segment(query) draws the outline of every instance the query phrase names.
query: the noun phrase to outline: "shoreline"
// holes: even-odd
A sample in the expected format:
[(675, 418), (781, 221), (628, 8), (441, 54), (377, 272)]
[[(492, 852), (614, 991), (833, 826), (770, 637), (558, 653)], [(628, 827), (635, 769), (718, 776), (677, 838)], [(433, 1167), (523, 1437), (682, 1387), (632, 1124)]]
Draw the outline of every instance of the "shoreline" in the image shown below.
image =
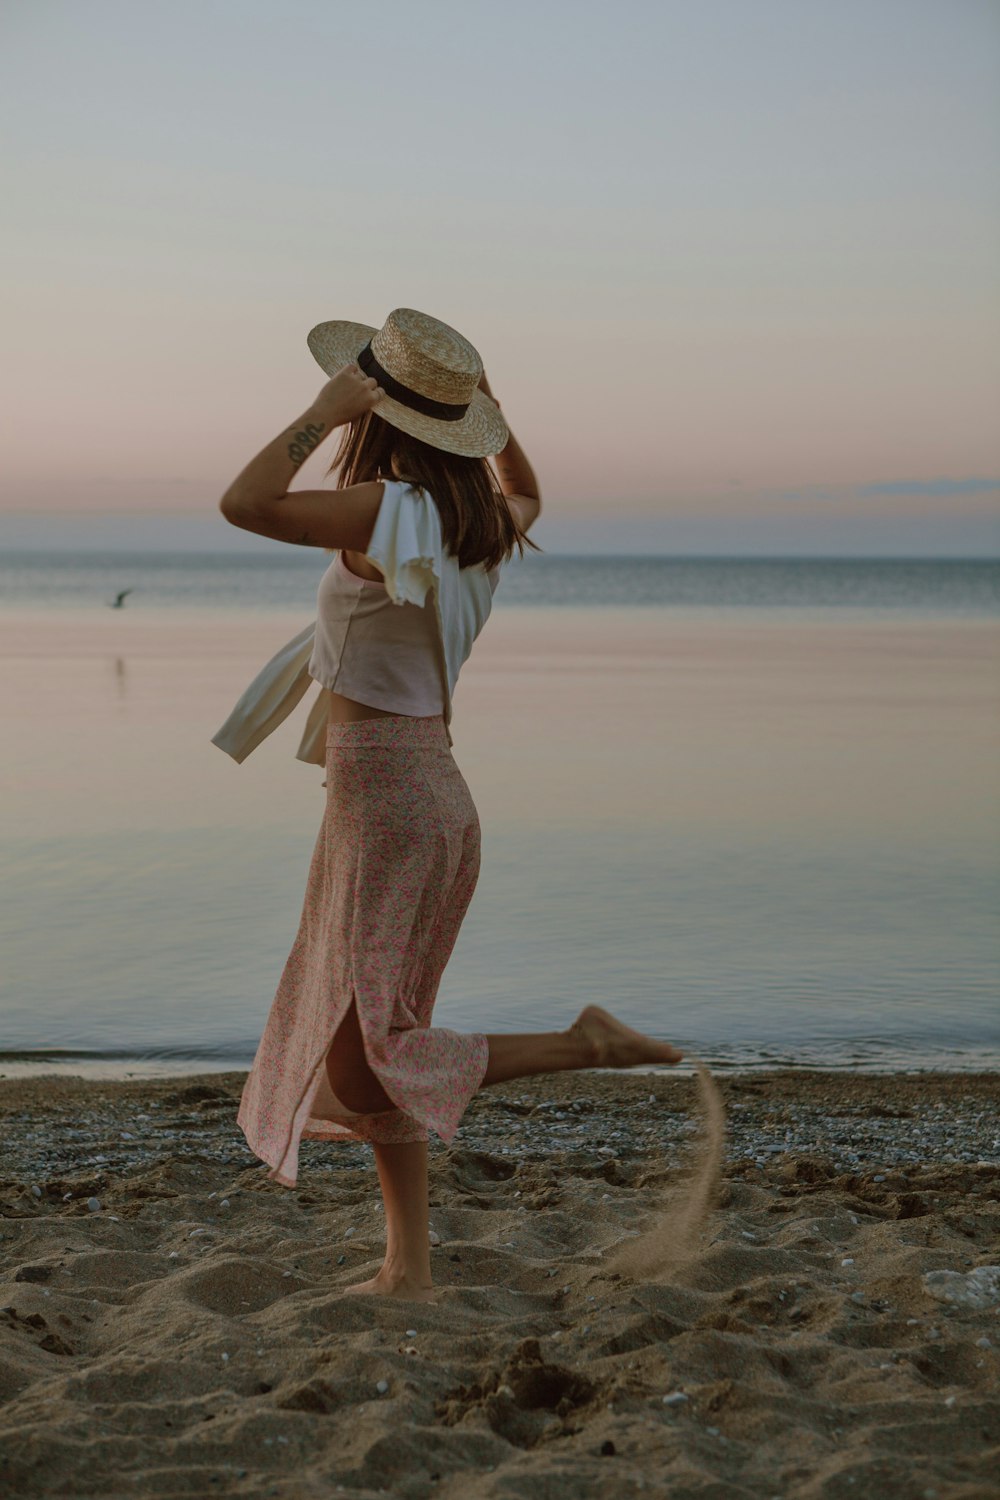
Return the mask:
[[(253, 1059), (237, 1062), (227, 1058), (158, 1060), (142, 1057), (116, 1060), (99, 1054), (17, 1051), (0, 1052), (0, 1084), (53, 1078), (93, 1084), (181, 1082), (186, 1079), (245, 1077)], [(958, 1078), (1000, 1076), (1000, 1049), (983, 1049), (964, 1064), (951, 1057), (939, 1062), (890, 1062), (849, 1059), (842, 1062), (781, 1060), (749, 1061), (703, 1060), (717, 1079), (782, 1076), (793, 1078), (816, 1074), (833, 1077), (894, 1078)], [(695, 1067), (686, 1060), (675, 1067), (643, 1065), (627, 1070), (633, 1074), (679, 1078), (695, 1076)]]
[(125, 1082), (57, 1078), (0, 1080), (0, 1488), (22, 1500), (58, 1494), (174, 1500), (193, 1493), (309, 1500), (391, 1494), (403, 1500), (504, 1500), (519, 1493), (574, 1500), (649, 1493), (693, 1500), (708, 1494), (838, 1500), (845, 1495), (978, 1500), (993, 1496), (1000, 1443), (1000, 1286), (978, 1306), (940, 1297), (1000, 1258), (1000, 1074), (851, 1075), (817, 1070), (718, 1078), (727, 1129), (719, 1176), (707, 1183), (698, 1088), (694, 1078), (598, 1070), (515, 1080), (477, 1093), (450, 1148), (430, 1138), (433, 1305), (346, 1294), (343, 1288), (374, 1273), (384, 1253), (384, 1225), (370, 1146), (304, 1141), (296, 1189), (270, 1182), (234, 1123), (244, 1072)]

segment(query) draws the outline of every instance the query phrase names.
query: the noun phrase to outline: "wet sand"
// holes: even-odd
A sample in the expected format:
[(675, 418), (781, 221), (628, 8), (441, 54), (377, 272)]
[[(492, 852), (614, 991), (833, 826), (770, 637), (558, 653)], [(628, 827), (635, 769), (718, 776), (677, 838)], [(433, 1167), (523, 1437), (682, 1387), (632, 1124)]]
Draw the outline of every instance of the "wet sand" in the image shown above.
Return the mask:
[(692, 1077), (595, 1072), (507, 1083), (477, 1095), (450, 1150), (431, 1140), (432, 1263), (440, 1297), (434, 1306), (343, 1294), (342, 1287), (374, 1273), (385, 1241), (370, 1148), (305, 1142), (298, 1188), (270, 1184), (234, 1124), (242, 1074), (128, 1083), (35, 1078), (0, 1082), (0, 1494), (116, 1496), (445, 1497), (764, 1496), (992, 1497), (1000, 1493), (1000, 1301), (988, 1294), (979, 1308), (940, 1301), (926, 1273), (968, 1271), (1000, 1261), (1000, 1081), (996, 1075), (856, 1076), (815, 1072), (745, 1075), (720, 1082), (725, 1128), (716, 1174), (703, 1126), (704, 1102)]

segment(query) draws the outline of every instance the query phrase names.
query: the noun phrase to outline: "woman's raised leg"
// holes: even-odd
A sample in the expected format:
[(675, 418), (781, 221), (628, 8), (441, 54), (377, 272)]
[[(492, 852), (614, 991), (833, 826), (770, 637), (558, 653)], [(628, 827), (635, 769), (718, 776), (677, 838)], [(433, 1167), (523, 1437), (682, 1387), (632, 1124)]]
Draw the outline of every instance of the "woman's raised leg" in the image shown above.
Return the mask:
[(601, 1007), (588, 1005), (571, 1026), (560, 1032), (513, 1034), (488, 1034), (489, 1060), (482, 1088), (521, 1076), (584, 1068), (605, 1067), (623, 1068), (646, 1063), (677, 1064), (684, 1055), (671, 1045), (632, 1030)]

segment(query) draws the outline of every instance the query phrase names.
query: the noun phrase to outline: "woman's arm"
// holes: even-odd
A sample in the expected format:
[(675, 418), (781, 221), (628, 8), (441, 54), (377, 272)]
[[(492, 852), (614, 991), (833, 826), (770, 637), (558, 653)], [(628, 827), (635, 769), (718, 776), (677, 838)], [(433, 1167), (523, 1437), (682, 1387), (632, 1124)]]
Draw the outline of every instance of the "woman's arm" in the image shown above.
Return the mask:
[(308, 456), (332, 431), (378, 404), (385, 394), (374, 378), (366, 376), (354, 362), (343, 367), (322, 389), (313, 404), (250, 461), (224, 493), (218, 507), (232, 525), (292, 544), (362, 550), (366, 549), (382, 497), (381, 483), (357, 485), (344, 490), (288, 491), (288, 485)]
[[(526, 455), (514, 436), (508, 424), (509, 439), (506, 446), (500, 453), (494, 456), (500, 487), (516, 517), (522, 531), (527, 531), (540, 512), (542, 504), (537, 479)], [(478, 386), (500, 407), (490, 388), (484, 371)]]

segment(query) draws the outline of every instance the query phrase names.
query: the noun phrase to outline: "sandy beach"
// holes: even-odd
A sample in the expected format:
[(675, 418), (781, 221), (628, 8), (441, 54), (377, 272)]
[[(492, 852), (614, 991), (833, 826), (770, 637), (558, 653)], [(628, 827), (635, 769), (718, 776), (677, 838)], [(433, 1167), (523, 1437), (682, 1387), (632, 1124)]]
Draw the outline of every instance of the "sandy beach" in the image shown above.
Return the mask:
[[(112, 1084), (41, 1078), (0, 1081), (3, 1142), (0, 1322), (0, 1491), (6, 1496), (230, 1496), (581, 1497), (598, 1495), (984, 1497), (1000, 1494), (999, 1302), (991, 1278), (967, 1275), (1000, 1259), (999, 1079), (993, 1075), (856, 1076), (803, 1072), (731, 1076), (720, 1084), (726, 1130), (716, 1172), (696, 1079), (594, 1071), (508, 1084), (478, 1094), (451, 1149), (431, 1139), (431, 1219), (437, 1303), (424, 1305), (343, 1293), (379, 1265), (384, 1241), (376, 1179), (367, 1146), (306, 1143), (298, 1189), (270, 1184), (234, 1125), (242, 1074)], [(978, 1285), (980, 1307), (939, 1299)]]

